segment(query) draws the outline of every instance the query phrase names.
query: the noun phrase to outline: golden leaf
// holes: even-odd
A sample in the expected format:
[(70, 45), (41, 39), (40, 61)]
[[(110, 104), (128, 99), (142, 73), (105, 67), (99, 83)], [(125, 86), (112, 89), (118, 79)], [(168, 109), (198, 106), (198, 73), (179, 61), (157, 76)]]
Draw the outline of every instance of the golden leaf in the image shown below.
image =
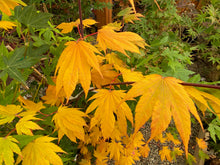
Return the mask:
[(175, 145), (179, 145), (180, 143), (181, 142), (177, 139), (175, 139), (171, 133), (166, 133), (166, 136), (167, 140), (172, 141)]
[(161, 156), (161, 160), (164, 161), (166, 159), (171, 162), (172, 161), (171, 154), (171, 150), (167, 148), (169, 147), (167, 146), (163, 146), (163, 149), (159, 151), (159, 155)]
[(20, 106), (14, 105), (10, 105), (4, 106), (0, 105), (0, 125), (7, 123), (8, 123), (12, 122), (17, 115), (17, 114), (23, 110)]
[(88, 43), (84, 41), (74, 42), (76, 41), (71, 41), (66, 43), (67, 46), (62, 53), (57, 64), (56, 69), (55, 76), (58, 71), (58, 74), (56, 82), (56, 93), (58, 94), (63, 87), (68, 100), (74, 90), (79, 80), (84, 90), (86, 97), (89, 90), (91, 82), (91, 72), (90, 70), (92, 66), (95, 69), (101, 74), (97, 57), (96, 57), (95, 53), (99, 53), (99, 52), (95, 47)]
[(145, 76), (145, 78), (133, 84), (133, 87), (129, 90), (125, 99), (128, 99), (142, 95), (140, 99), (137, 104), (135, 112), (135, 133), (145, 124), (145, 122), (152, 118), (151, 129), (151, 136), (148, 142), (155, 137), (165, 131), (171, 121), (171, 117), (173, 117), (176, 126), (185, 147), (186, 156), (188, 153), (188, 143), (191, 132), (191, 128), (190, 111), (199, 122), (202, 127), (202, 124), (193, 101), (191, 99), (186, 91), (182, 85), (179, 85), (182, 81), (172, 77), (167, 77), (165, 78), (159, 75), (153, 74), (155, 75), (151, 75)]
[(25, 99), (21, 96), (18, 97), (19, 103), (20, 101), (23, 105), (23, 106), (26, 110), (26, 111), (21, 113), (20, 116), (33, 115), (34, 115), (42, 109), (45, 108), (45, 107), (42, 102), (34, 103), (33, 101)]
[(103, 76), (101, 76), (99, 72), (97, 70), (93, 69), (91, 72), (91, 78), (93, 83), (96, 87), (101, 88), (103, 84), (104, 85), (109, 84), (113, 82), (114, 80), (114, 83), (119, 82), (120, 82), (118, 78), (116, 77), (120, 74), (118, 73), (117, 72), (113, 70), (113, 68), (111, 64), (105, 64), (100, 67), (101, 72)]
[[(105, 58), (106, 58), (109, 64), (118, 65), (116, 66), (122, 67), (126, 67), (126, 65), (118, 56), (118, 55), (113, 52), (112, 53), (106, 54)], [(116, 68), (117, 70), (117, 67)]]
[(196, 141), (199, 147), (199, 148), (204, 149), (208, 148), (207, 147), (207, 144), (206, 143), (203, 139), (197, 138), (196, 137)]
[(105, 152), (101, 151), (101, 152), (97, 150), (95, 150), (93, 155), (96, 157), (96, 165), (107, 165), (108, 157), (107, 158), (108, 153), (104, 151)]
[[(119, 115), (118, 121), (119, 120), (126, 120), (126, 117), (132, 124), (133, 122), (133, 116), (131, 111), (128, 105), (124, 102), (123, 103), (119, 105), (120, 101), (121, 102), (125, 95), (124, 91), (120, 90), (116, 90), (98, 89), (96, 94), (92, 96), (89, 100), (91, 100), (95, 99), (90, 105), (87, 109), (86, 112), (87, 114), (91, 112), (96, 109), (94, 116), (91, 120), (91, 122), (90, 129), (96, 125), (99, 124), (101, 125), (101, 129), (104, 139), (106, 139), (110, 137), (114, 129), (115, 125), (115, 118), (114, 114), (116, 114), (118, 118)], [(127, 124), (126, 122), (126, 127), (123, 129), (127, 129)]]
[[(57, 26), (56, 28), (61, 29), (62, 29), (61, 33), (68, 33), (72, 31), (73, 27), (77, 27), (80, 23), (80, 19), (78, 19), (74, 22), (66, 23), (62, 23)], [(97, 23), (95, 20), (91, 19), (86, 19), (82, 21), (82, 23), (85, 27), (89, 27), (94, 24)]]
[(28, 115), (24, 117), (19, 120), (16, 124), (16, 130), (18, 135), (20, 135), (24, 134), (33, 136), (32, 130), (43, 130), (43, 128), (42, 128), (38, 125), (35, 123), (29, 120), (42, 120), (38, 118), (37, 118), (32, 115)]
[(47, 137), (49, 136), (44, 136), (38, 138), (26, 145), (22, 151), (23, 160), (21, 156), (19, 156), (16, 162), (16, 164), (18, 164), (22, 161), (20, 160), (24, 161), (21, 163), (24, 165), (50, 165), (48, 164), (57, 165), (63, 165), (63, 163), (61, 159), (56, 153), (57, 152), (65, 153), (60, 147), (51, 142), (52, 141), (56, 139), (57, 138)]
[[(200, 110), (204, 111), (202, 112), (204, 113), (206, 109), (208, 109), (214, 113), (218, 115), (217, 116), (220, 118), (220, 99), (219, 99), (216, 97), (207, 93), (203, 92), (198, 90), (193, 87), (186, 86), (184, 87), (185, 89), (192, 98), (194, 101), (195, 99), (196, 104), (200, 105), (199, 106)], [(211, 108), (211, 106), (214, 110), (214, 112), (213, 111)]]
[(106, 53), (106, 49), (108, 48), (122, 53), (129, 57), (125, 51), (126, 50), (140, 54), (140, 52), (138, 46), (144, 49), (147, 45), (144, 40), (144, 39), (139, 36), (138, 34), (131, 32), (115, 32), (113, 27), (104, 27), (98, 31), (97, 39), (99, 47), (100, 46)]
[(136, 71), (129, 69), (128, 69), (124, 67), (122, 67), (116, 66), (116, 69), (120, 70), (120, 71), (122, 74), (124, 82), (128, 82), (132, 81), (130, 82), (134, 81), (135, 82), (140, 80), (144, 78), (144, 77), (141, 72)]
[(3, 164), (6, 165), (13, 165), (14, 163), (14, 154), (12, 153), (15, 153), (19, 155), (21, 155), (21, 153), (20, 149), (16, 143), (19, 143), (16, 139), (10, 136), (6, 136), (8, 137), (0, 137), (0, 164), (3, 165)]
[(1, 0), (0, 3), (0, 9), (1, 11), (9, 16), (11, 15), (11, 13), (10, 9), (12, 9), (12, 10), (17, 6), (20, 4), (24, 6), (26, 6), (26, 4), (20, 0)]
[(110, 154), (110, 159), (114, 158), (114, 160), (119, 161), (120, 159), (121, 152), (123, 152), (123, 147), (121, 143), (119, 142), (111, 141), (113, 142), (109, 143), (108, 147), (108, 151)]
[(17, 26), (12, 22), (8, 21), (0, 21), (0, 28), (2, 28), (6, 30), (13, 29), (13, 26)]
[[(63, 89), (60, 90), (58, 94), (56, 94), (56, 86), (52, 85), (48, 85), (48, 87), (46, 91), (46, 95), (42, 97), (41, 97), (44, 101), (45, 99), (45, 104), (49, 104), (58, 106), (62, 103), (64, 102), (65, 97), (66, 97)], [(56, 79), (54, 77), (53, 80), (55, 84)]]
[(55, 125), (55, 131), (58, 130), (58, 140), (61, 141), (59, 140), (63, 137), (64, 133), (71, 141), (76, 142), (76, 138), (77, 138), (84, 141), (84, 135), (85, 135), (83, 126), (86, 126), (86, 122), (85, 121), (82, 117), (86, 116), (87, 115), (83, 112), (79, 111), (79, 109), (75, 108), (71, 108), (60, 106), (56, 114), (53, 116), (52, 121), (54, 121)]

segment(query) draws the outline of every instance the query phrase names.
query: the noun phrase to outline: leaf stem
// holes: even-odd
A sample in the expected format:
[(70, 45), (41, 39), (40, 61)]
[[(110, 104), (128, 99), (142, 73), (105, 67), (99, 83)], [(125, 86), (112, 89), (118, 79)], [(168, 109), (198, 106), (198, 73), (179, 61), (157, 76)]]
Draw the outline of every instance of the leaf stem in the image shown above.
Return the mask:
[(81, 36), (80, 34), (81, 38), (85, 37), (83, 35), (83, 30), (82, 17), (82, 13), (81, 0), (78, 0), (79, 13), (80, 25), (79, 26), (80, 32)]
[(7, 137), (11, 134), (17, 129), (15, 128), (11, 130), (5, 137)]

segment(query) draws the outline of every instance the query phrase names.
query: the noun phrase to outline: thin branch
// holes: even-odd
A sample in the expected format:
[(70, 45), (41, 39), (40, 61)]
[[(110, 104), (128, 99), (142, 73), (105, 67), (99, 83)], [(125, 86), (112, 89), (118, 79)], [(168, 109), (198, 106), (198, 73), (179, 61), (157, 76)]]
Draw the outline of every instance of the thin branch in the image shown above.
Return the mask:
[(82, 17), (82, 13), (81, 0), (78, 0), (79, 12), (80, 25), (79, 29), (80, 28), (81, 37), (83, 38), (84, 37), (83, 34), (83, 30)]
[(157, 1), (158, 0), (154, 0), (154, 1), (158, 8), (161, 12), (163, 11), (160, 7)]

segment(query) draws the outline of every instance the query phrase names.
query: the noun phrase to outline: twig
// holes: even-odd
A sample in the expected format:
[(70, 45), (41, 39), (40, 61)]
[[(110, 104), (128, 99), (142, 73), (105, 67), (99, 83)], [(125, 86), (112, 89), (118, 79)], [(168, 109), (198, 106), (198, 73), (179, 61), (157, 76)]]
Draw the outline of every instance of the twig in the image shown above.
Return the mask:
[(83, 29), (82, 18), (82, 13), (81, 0), (78, 0), (79, 14), (80, 24), (80, 28), (79, 26), (81, 35), (82, 39), (84, 37), (83, 33)]
[(154, 0), (154, 1), (158, 8), (161, 12), (163, 11), (160, 7), (157, 1), (158, 0)]

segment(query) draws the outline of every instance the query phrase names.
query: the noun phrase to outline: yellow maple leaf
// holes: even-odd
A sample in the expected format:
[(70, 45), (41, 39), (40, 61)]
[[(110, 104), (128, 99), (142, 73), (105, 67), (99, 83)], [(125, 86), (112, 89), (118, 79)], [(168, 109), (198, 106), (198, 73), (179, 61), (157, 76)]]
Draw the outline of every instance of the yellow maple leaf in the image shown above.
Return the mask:
[(68, 100), (74, 90), (79, 80), (84, 90), (86, 97), (89, 90), (91, 82), (91, 72), (90, 70), (92, 66), (95, 69), (101, 74), (97, 57), (96, 57), (95, 53), (100, 53), (95, 47), (88, 43), (84, 41), (74, 42), (76, 41), (71, 41), (66, 43), (67, 46), (62, 53), (57, 64), (55, 74), (55, 76), (58, 71), (58, 74), (56, 82), (56, 93), (58, 94), (62, 88), (63, 88)]
[(56, 153), (56, 152), (65, 153), (60, 147), (51, 142), (52, 141), (56, 139), (57, 138), (47, 137), (49, 136), (44, 136), (38, 138), (26, 145), (22, 151), (23, 160), (21, 156), (19, 156), (16, 162), (16, 164), (18, 164), (22, 161), (23, 161), (22, 164), (25, 165), (50, 165), (48, 164), (57, 165), (63, 165), (63, 163), (61, 159)]
[(12, 27), (17, 25), (12, 22), (8, 21), (0, 21), (0, 28), (2, 28), (6, 30), (12, 29), (14, 28)]
[(204, 149), (208, 148), (207, 147), (207, 144), (206, 143), (203, 139), (197, 138), (196, 137), (196, 141), (199, 147), (199, 148)]
[(137, 13), (130, 7), (129, 7), (125, 9), (120, 12), (119, 12), (117, 16), (123, 16), (123, 19), (125, 23), (126, 23), (130, 22), (134, 24), (134, 22), (132, 21), (137, 20), (141, 20), (137, 17), (144, 17), (142, 14), (138, 13)]
[(124, 82), (129, 82), (129, 81), (133, 82), (133, 81), (135, 82), (140, 80), (144, 78), (144, 77), (141, 72), (135, 71), (131, 69), (126, 69), (128, 68), (116, 66), (116, 69), (121, 70), (119, 71), (123, 74), (122, 75)]
[(93, 155), (96, 157), (96, 165), (107, 165), (108, 157), (107, 158), (108, 153), (105, 151), (103, 151), (95, 150)]
[(86, 122), (85, 121), (82, 117), (86, 116), (87, 115), (83, 112), (79, 111), (79, 109), (75, 108), (70, 108), (62, 106), (60, 106), (56, 114), (53, 116), (52, 121), (54, 121), (55, 125), (55, 131), (58, 130), (58, 140), (61, 141), (59, 140), (63, 137), (64, 133), (71, 141), (76, 142), (76, 138), (77, 138), (84, 141), (84, 135), (85, 135), (83, 126), (86, 126)]
[(140, 99), (137, 104), (135, 111), (135, 133), (145, 124), (145, 122), (152, 118), (151, 129), (151, 136), (148, 142), (156, 136), (160, 134), (165, 131), (171, 121), (171, 117), (173, 117), (176, 127), (179, 133), (185, 147), (186, 156), (188, 152), (188, 143), (191, 132), (191, 128), (190, 111), (199, 122), (202, 127), (202, 124), (194, 103), (189, 96), (182, 85), (179, 85), (182, 81), (172, 77), (163, 77), (159, 75), (154, 74), (152, 75), (145, 76), (145, 78), (135, 83), (131, 89), (129, 90), (125, 99), (128, 99), (142, 95)]
[(79, 165), (91, 165), (91, 161), (87, 159), (81, 159), (81, 162), (80, 160)]
[(122, 67), (126, 67), (126, 65), (118, 56), (118, 55), (113, 52), (111, 53), (106, 54), (105, 58), (106, 58), (109, 64), (118, 65), (116, 66)]
[(11, 10), (9, 9), (13, 9), (12, 10), (17, 6), (20, 4), (24, 6), (26, 6), (26, 4), (20, 0), (1, 0), (0, 3), (0, 10), (4, 13), (10, 16), (11, 14)]
[[(61, 33), (68, 33), (72, 31), (73, 27), (77, 27), (80, 23), (80, 19), (78, 19), (74, 22), (66, 23), (62, 23), (57, 26), (56, 28), (61, 29), (62, 29)], [(86, 19), (82, 21), (82, 23), (85, 27), (89, 27), (94, 24), (97, 23), (95, 20), (91, 19)]]
[[(42, 97), (41, 97), (44, 101), (45, 99), (45, 104), (49, 104), (58, 106), (62, 103), (64, 102), (65, 97), (66, 97), (63, 89), (60, 90), (58, 94), (56, 94), (56, 86), (54, 85), (48, 85), (48, 87), (46, 91), (46, 95)], [(54, 82), (54, 83), (56, 82), (56, 78), (52, 78), (52, 79)]]
[(140, 52), (138, 46), (144, 49), (147, 45), (144, 40), (144, 39), (139, 36), (138, 34), (131, 32), (115, 32), (113, 27), (106, 26), (99, 30), (98, 31), (97, 39), (99, 47), (106, 52), (107, 47), (108, 48), (122, 53), (129, 57), (125, 51), (126, 50), (140, 54)]
[(10, 136), (6, 136), (8, 137), (0, 137), (0, 164), (9, 165), (13, 165), (14, 163), (14, 154), (12, 153), (15, 153), (19, 155), (21, 155), (21, 153), (20, 149), (16, 143), (19, 143), (16, 139)]
[(129, 0), (130, 3), (132, 7), (134, 12), (136, 13), (134, 2), (133, 0)]
[(110, 159), (114, 158), (114, 160), (119, 161), (120, 159), (121, 152), (123, 152), (123, 147), (121, 143), (119, 142), (111, 141), (113, 142), (109, 143), (108, 147), (108, 151), (110, 154)]
[(135, 161), (134, 161), (132, 156), (121, 156), (121, 158), (119, 162), (120, 165), (131, 165), (135, 164)]
[(0, 125), (7, 123), (8, 123), (12, 122), (17, 115), (17, 114), (23, 110), (20, 106), (14, 105), (10, 105), (4, 106), (0, 105)]
[(150, 149), (147, 143), (146, 145), (145, 143), (144, 148), (143, 146), (140, 150), (141, 155), (146, 158), (146, 156), (147, 158), (150, 152)]
[(20, 135), (24, 134), (33, 136), (32, 130), (43, 130), (43, 128), (42, 128), (38, 125), (35, 123), (29, 120), (42, 120), (38, 118), (37, 118), (32, 115), (28, 115), (24, 117), (19, 120), (16, 124), (16, 130), (18, 135)]
[(167, 140), (172, 141), (175, 145), (179, 145), (180, 143), (181, 142), (177, 139), (175, 139), (171, 133), (166, 133), (166, 136)]
[[(123, 120), (122, 123), (127, 118), (132, 124), (133, 122), (133, 118), (132, 113), (128, 105), (124, 102), (123, 103), (119, 105), (120, 101), (121, 102), (125, 95), (124, 91), (120, 90), (116, 90), (98, 89), (96, 94), (92, 96), (89, 100), (91, 100), (95, 99), (90, 105), (87, 109), (86, 112), (87, 114), (91, 112), (96, 109), (94, 116), (91, 120), (91, 122), (90, 129), (96, 125), (99, 124), (101, 125), (101, 129), (104, 139), (106, 139), (110, 137), (114, 129), (115, 125), (115, 118), (114, 114), (116, 114), (118, 118), (118, 120)], [(126, 130), (127, 128), (127, 123), (125, 128)]]
[(169, 146), (164, 146), (162, 150), (159, 151), (159, 155), (160, 155), (162, 161), (166, 160), (166, 159), (171, 162), (172, 161), (171, 154), (171, 150), (167, 147)]
[(104, 85), (109, 84), (113, 82), (113, 80), (116, 84), (116, 82), (120, 82), (118, 78), (116, 77), (120, 74), (118, 73), (117, 72), (113, 70), (113, 68), (111, 64), (105, 64), (100, 67), (100, 70), (102, 74), (102, 77), (100, 74), (97, 70), (93, 69), (91, 72), (91, 79), (93, 83), (96, 87), (101, 88), (103, 84)]
[[(219, 99), (216, 97), (207, 93), (198, 90), (193, 87), (187, 86), (184, 87), (185, 89), (192, 98), (194, 101), (195, 99), (195, 101), (197, 105), (203, 113), (208, 109), (212, 112), (214, 113), (220, 118), (220, 99)], [(213, 111), (211, 108), (211, 106), (214, 110), (214, 112)]]

